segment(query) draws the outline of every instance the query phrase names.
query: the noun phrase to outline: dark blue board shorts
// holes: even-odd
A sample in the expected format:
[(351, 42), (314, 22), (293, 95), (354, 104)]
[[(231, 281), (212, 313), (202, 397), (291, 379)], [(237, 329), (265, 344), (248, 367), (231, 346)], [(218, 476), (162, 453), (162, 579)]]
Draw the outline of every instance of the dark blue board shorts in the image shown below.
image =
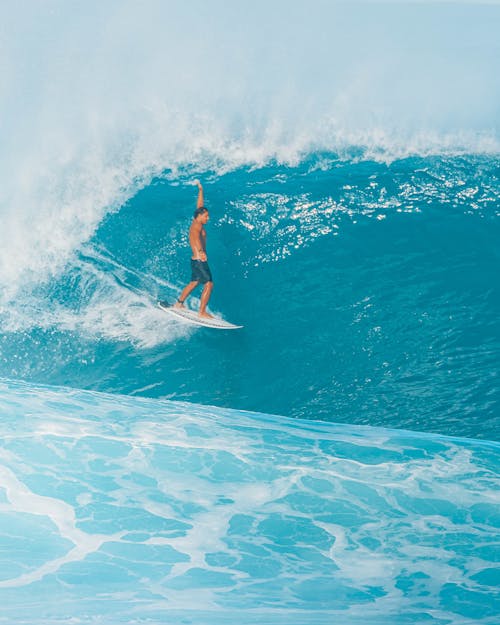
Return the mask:
[(207, 261), (204, 261), (191, 259), (191, 272), (192, 270), (191, 281), (194, 282), (198, 282), (204, 284), (208, 282), (212, 282), (212, 275)]

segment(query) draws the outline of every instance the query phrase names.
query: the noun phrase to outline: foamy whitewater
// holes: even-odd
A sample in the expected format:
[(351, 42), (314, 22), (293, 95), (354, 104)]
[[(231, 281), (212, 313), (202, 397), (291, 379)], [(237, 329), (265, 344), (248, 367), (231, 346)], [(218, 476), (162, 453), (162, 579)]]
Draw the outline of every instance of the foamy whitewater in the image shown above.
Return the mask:
[[(0, 9), (0, 597), (0, 623), (41, 624), (187, 623), (498, 624), (499, 465), (500, 229), (499, 59), (500, 5), (495, 2), (405, 3), (300, 1), (292, 3), (150, 2), (23, 2)], [(209, 212), (208, 252), (215, 283), (210, 310), (245, 328), (230, 334), (180, 324), (157, 308), (158, 299), (174, 301), (189, 278), (188, 228), (196, 200), (195, 178), (202, 180)]]

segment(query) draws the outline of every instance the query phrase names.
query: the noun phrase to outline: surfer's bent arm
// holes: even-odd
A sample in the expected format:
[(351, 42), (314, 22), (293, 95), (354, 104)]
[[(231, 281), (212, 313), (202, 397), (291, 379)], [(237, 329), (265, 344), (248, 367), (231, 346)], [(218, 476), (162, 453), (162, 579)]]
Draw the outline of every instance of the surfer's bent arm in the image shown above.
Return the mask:
[(193, 223), (190, 229), (189, 235), (189, 239), (192, 250), (193, 255), (193, 259), (198, 260), (206, 261), (207, 259), (205, 248), (202, 236), (202, 228), (199, 224)]
[(204, 206), (204, 199), (203, 188), (200, 182), (198, 181), (197, 183), (199, 192), (198, 193), (197, 204), (197, 208), (203, 208)]

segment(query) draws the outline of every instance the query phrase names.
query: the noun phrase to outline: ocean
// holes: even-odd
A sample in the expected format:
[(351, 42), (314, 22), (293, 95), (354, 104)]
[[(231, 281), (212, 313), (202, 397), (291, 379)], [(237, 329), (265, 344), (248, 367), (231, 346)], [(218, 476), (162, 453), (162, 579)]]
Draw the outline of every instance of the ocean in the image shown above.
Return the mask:
[[(500, 230), (499, 51), (500, 6), (496, 3), (435, 3), (323, 2), (225, 7), (222, 2), (117, 2), (71, 5), (57, 1), (3, 7), (3, 57), (0, 215), (0, 624), (286, 623), (495, 625), (499, 620), (500, 448)], [(158, 308), (158, 300), (174, 301), (190, 278), (188, 230), (197, 198), (196, 179), (202, 180), (208, 212), (208, 256), (215, 282), (209, 310), (244, 328), (228, 333), (181, 324)], [(199, 306), (199, 289), (188, 304)]]

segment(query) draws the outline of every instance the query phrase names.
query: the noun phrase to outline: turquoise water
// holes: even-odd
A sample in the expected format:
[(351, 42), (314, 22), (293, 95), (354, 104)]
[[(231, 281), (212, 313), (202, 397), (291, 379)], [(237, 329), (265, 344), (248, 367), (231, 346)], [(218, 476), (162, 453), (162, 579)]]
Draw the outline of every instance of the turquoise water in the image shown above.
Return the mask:
[[(498, 5), (475, 3), (282, 2), (227, 5), (221, 2), (110, 2), (100, 4), (32, 3), (1, 8), (2, 53), (0, 179), (0, 623), (51, 625), (270, 623), (362, 625), (497, 625), (500, 612), (498, 561), (499, 516), (500, 186)], [(245, 328), (234, 332), (209, 331), (178, 323), (158, 308), (157, 300), (174, 300), (189, 278), (188, 228), (196, 200), (195, 178), (201, 178), (211, 218), (207, 227), (209, 259), (215, 282), (210, 310)]]
[(498, 160), (482, 156), (409, 158), (388, 164), (371, 161), (341, 160), (331, 153), (312, 156), (296, 167), (271, 165), (254, 170), (241, 169), (222, 175), (206, 174), (206, 202), (212, 214), (208, 228), (210, 260), (215, 283), (211, 309), (246, 327), (241, 332), (228, 334), (194, 330), (174, 322), (155, 307), (158, 299), (174, 300), (190, 277), (187, 231), (197, 192), (179, 175), (165, 174), (134, 195), (120, 210), (105, 217), (90, 240), (74, 256), (60, 276), (13, 301), (2, 315), (18, 324), (20, 306), (28, 327), (5, 334), (2, 346), (2, 375), (39, 382), (153, 397), (163, 397), (309, 419), (396, 427), (498, 440), (499, 426), (499, 255), (500, 225), (498, 214), (500, 188)]
[(2, 385), (0, 499), (2, 506), (0, 565), (3, 621), (11, 623), (52, 623), (66, 622), (70, 614), (77, 623), (214, 623), (221, 622), (276, 623), (495, 623), (498, 612), (498, 445), (399, 430), (304, 421), (190, 404), (8, 383)]

